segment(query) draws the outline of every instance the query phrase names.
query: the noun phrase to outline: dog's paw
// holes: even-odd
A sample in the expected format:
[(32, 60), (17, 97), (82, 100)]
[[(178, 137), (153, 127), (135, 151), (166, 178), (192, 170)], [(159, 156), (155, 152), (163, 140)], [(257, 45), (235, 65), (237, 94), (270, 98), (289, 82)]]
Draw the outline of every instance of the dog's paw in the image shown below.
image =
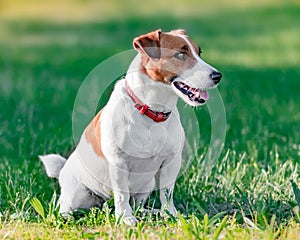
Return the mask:
[(130, 226), (135, 226), (138, 222), (138, 221), (135, 217), (131, 215), (132, 216), (127, 216), (123, 217), (122, 221), (125, 225)]
[(178, 218), (178, 213), (175, 207), (171, 207), (173, 208), (169, 208), (168, 211), (173, 217)]
[(178, 213), (175, 207), (174, 206), (172, 207), (166, 208), (162, 208), (161, 211), (162, 216), (165, 217), (178, 218)]
[(60, 216), (61, 215), (63, 219), (67, 220), (68, 219), (74, 219), (74, 217), (72, 213), (73, 212), (60, 212)]

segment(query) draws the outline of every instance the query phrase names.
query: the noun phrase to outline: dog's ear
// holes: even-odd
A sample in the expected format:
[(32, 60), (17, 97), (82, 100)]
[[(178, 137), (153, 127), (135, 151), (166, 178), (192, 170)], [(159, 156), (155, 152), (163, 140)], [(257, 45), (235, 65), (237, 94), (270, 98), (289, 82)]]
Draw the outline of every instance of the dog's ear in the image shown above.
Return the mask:
[(186, 33), (184, 29), (175, 29), (177, 30), (173, 30), (170, 32), (177, 34), (186, 35)]
[(133, 45), (136, 50), (143, 54), (145, 54), (149, 57), (155, 60), (158, 60), (160, 57), (160, 36), (162, 32), (160, 29), (155, 31), (154, 31), (147, 34), (136, 37), (133, 41)]

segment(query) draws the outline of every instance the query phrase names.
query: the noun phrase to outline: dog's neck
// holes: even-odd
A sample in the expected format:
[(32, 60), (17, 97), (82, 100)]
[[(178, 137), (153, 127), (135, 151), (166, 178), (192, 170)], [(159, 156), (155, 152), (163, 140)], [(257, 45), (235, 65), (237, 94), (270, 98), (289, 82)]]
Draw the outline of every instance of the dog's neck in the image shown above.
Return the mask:
[(171, 111), (176, 108), (178, 97), (172, 89), (171, 86), (158, 81), (154, 81), (150, 79), (147, 75), (140, 70), (141, 58), (139, 54), (138, 54), (133, 61), (130, 66), (127, 72), (126, 77), (129, 86), (138, 99), (143, 103), (148, 105), (152, 110), (157, 111), (162, 111), (164, 112)]

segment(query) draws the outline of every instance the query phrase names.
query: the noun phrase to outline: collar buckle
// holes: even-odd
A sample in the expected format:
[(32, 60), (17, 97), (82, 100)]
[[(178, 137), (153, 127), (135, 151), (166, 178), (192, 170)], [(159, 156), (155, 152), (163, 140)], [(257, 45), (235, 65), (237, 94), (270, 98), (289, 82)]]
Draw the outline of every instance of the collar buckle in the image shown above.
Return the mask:
[(145, 104), (141, 106), (139, 110), (139, 112), (143, 115), (148, 111), (149, 107), (149, 106)]
[(158, 122), (163, 122), (167, 120), (171, 113), (172, 112), (158, 112), (151, 110), (151, 109), (148, 105), (144, 104), (142, 104), (139, 100), (134, 94), (132, 90), (129, 86), (127, 81), (125, 78), (125, 89), (128, 94), (131, 98), (135, 104), (135, 106), (139, 111), (142, 115), (145, 115), (153, 120), (153, 121)]

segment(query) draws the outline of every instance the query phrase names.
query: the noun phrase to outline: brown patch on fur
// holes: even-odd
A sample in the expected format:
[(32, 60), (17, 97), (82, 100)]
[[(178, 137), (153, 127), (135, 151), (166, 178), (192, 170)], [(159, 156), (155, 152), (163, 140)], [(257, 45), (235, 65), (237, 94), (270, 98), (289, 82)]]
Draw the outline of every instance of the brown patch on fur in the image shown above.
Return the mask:
[[(181, 30), (174, 30), (168, 33), (164, 33), (159, 30), (146, 34), (134, 39), (133, 46), (141, 53), (142, 57), (140, 70), (147, 75), (153, 80), (162, 82), (166, 84), (170, 84), (170, 79), (188, 69), (192, 68), (196, 64), (196, 60), (193, 55), (192, 51), (188, 45), (183, 39), (176, 35), (180, 34), (185, 36), (189, 40), (193, 47), (195, 51), (199, 54), (199, 49), (197, 45), (192, 41), (188, 37), (185, 33), (185, 31), (180, 29)], [(186, 54), (186, 60), (179, 60), (174, 57), (176, 53), (182, 53)]]
[(93, 149), (97, 155), (103, 159), (105, 159), (105, 157), (102, 151), (101, 144), (101, 138), (100, 119), (103, 108), (102, 110), (97, 113), (97, 114), (87, 127), (85, 133), (85, 137), (87, 141), (87, 142), (91, 144)]
[(155, 59), (159, 59), (160, 57), (160, 39), (161, 29), (154, 31), (147, 34), (136, 37), (133, 41), (133, 45), (135, 49), (141, 52), (145, 55), (151, 58)]

